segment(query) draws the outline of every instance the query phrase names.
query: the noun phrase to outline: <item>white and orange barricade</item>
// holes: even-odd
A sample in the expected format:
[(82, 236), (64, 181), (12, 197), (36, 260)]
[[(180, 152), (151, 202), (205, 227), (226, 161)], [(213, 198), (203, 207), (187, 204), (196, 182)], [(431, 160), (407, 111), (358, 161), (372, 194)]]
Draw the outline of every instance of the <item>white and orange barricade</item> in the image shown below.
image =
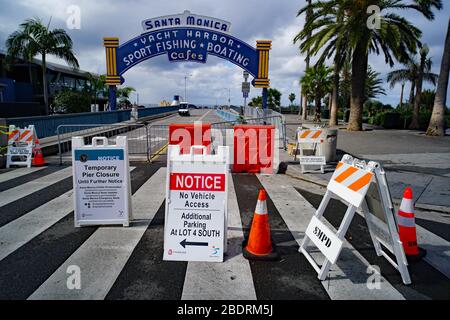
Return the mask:
[[(307, 170), (306, 167), (307, 165), (309, 169), (312, 166), (320, 166), (321, 173), (324, 173), (324, 165), (326, 164), (326, 160), (322, 148), (323, 142), (325, 141), (326, 135), (326, 129), (320, 128), (310, 129), (306, 129), (298, 128), (296, 132), (297, 139), (294, 154), (294, 162), (297, 158), (298, 151), (300, 153), (299, 157), (302, 173), (313, 170)], [(309, 155), (304, 154), (306, 150)]]
[[(300, 250), (317, 272), (319, 280), (325, 280), (332, 264), (335, 264), (339, 257), (347, 231), (356, 211), (360, 212), (366, 221), (375, 250), (378, 256), (386, 258), (399, 272), (404, 284), (410, 284), (411, 281), (407, 266), (408, 265), (396, 224), (394, 209), (392, 204), (391, 197), (384, 172), (379, 163), (371, 161), (367, 165), (364, 161), (345, 155), (339, 163), (328, 185), (327, 190), (316, 212), (307, 228)], [(336, 233), (321, 221), (326, 208), (333, 195), (337, 197), (349, 206)], [(321, 268), (307, 251), (310, 241), (326, 256)], [(370, 188), (376, 195), (369, 200), (367, 194)], [(379, 209), (374, 209), (374, 203), (377, 203)], [(387, 254), (384, 248), (390, 251), (391, 255)]]
[(16, 166), (25, 166), (29, 168), (31, 167), (32, 163), (33, 150), (35, 145), (36, 136), (35, 132), (35, 128), (32, 124), (23, 129), (15, 127), (14, 125), (10, 125), (9, 130), (8, 141), (7, 158), (7, 162), (6, 167), (9, 168), (13, 165)]

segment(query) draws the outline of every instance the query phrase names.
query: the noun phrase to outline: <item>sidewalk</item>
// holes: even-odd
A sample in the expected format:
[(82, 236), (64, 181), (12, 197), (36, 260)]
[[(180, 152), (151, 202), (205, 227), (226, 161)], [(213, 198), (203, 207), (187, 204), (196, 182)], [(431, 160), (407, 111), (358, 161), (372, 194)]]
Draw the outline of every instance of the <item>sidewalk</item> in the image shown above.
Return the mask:
[[(399, 203), (403, 195), (404, 187), (412, 186), (416, 207), (422, 209), (450, 213), (450, 137), (427, 137), (422, 132), (406, 130), (389, 130), (381, 129), (371, 126), (365, 126), (365, 132), (348, 132), (341, 124), (338, 135), (338, 158), (347, 153), (353, 156), (370, 161), (376, 161), (380, 163), (387, 173), (387, 177), (393, 201)], [(300, 166), (287, 153), (281, 156), (281, 161), (287, 161), (289, 165), (287, 173), (297, 178), (315, 183), (319, 185), (326, 186), (333, 173), (335, 164), (330, 164), (323, 175), (319, 173), (301, 174)], [(295, 131), (301, 124), (296, 115), (287, 115), (287, 133), (289, 140), (293, 143), (295, 136)], [(309, 121), (303, 125), (312, 125)]]

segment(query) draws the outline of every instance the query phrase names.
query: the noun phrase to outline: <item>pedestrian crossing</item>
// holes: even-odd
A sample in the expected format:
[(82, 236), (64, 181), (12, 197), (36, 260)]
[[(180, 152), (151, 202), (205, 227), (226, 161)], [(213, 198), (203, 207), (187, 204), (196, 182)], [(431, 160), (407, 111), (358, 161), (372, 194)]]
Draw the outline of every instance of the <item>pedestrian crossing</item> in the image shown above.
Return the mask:
[[(376, 255), (367, 236), (367, 228), (362, 217), (354, 220), (340, 258), (325, 281), (318, 280), (315, 271), (298, 251), (307, 225), (321, 197), (293, 187), (283, 175), (230, 175), (228, 207), (228, 249), (224, 263), (180, 262), (162, 261), (164, 226), (166, 169), (160, 165), (139, 164), (131, 168), (132, 186), (133, 221), (129, 228), (111, 226), (75, 228), (73, 222), (73, 192), (68, 185), (72, 172), (72, 167), (60, 167), (53, 171), (18, 169), (0, 174), (0, 185), (7, 182), (12, 188), (0, 192), (0, 213), (14, 205), (16, 213), (0, 225), (0, 299), (55, 299), (59, 300), (148, 299), (202, 300), (311, 299), (333, 300), (362, 299), (431, 299), (450, 298), (449, 261), (450, 243), (424, 227), (417, 226), (419, 241), (429, 253), (425, 260), (409, 267), (414, 284), (404, 287), (397, 272)], [(248, 232), (256, 202), (259, 187), (264, 187), (268, 194), (268, 203), (273, 241), (281, 257), (280, 262), (249, 261), (242, 257), (242, 243)], [(81, 273), (81, 290), (67, 288), (68, 266), (79, 266)], [(337, 202), (334, 207), (339, 213), (325, 214), (329, 228), (335, 228), (342, 211)], [(41, 193), (52, 199), (44, 202), (31, 196)], [(379, 286), (367, 286), (370, 276), (379, 280)], [(311, 248), (313, 257), (320, 262), (323, 257)], [(32, 174), (35, 179), (19, 185)], [(54, 188), (65, 181), (65, 188)]]

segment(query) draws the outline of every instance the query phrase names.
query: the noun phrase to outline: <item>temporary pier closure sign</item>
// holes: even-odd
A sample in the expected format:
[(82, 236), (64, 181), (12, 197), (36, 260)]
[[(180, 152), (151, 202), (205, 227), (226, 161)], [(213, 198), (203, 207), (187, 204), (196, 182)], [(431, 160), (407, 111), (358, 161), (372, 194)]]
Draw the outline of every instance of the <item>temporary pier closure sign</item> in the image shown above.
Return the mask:
[[(181, 154), (180, 145), (169, 145), (166, 190), (166, 204), (164, 242), (164, 260), (189, 261), (223, 262), (223, 255), (226, 250), (227, 203), (228, 193), (229, 147), (219, 146), (216, 154), (212, 155), (206, 154), (206, 146), (191, 146), (190, 154)], [(203, 149), (203, 155), (193, 151), (197, 149)]]
[(128, 226), (131, 213), (131, 195), (127, 140), (125, 136), (118, 136), (115, 145), (109, 145), (106, 137), (95, 137), (92, 141), (92, 145), (84, 145), (84, 141), (82, 137), (72, 137), (73, 155), (73, 172), (74, 190), (75, 226), (78, 227), (85, 225), (110, 225), (114, 224)]

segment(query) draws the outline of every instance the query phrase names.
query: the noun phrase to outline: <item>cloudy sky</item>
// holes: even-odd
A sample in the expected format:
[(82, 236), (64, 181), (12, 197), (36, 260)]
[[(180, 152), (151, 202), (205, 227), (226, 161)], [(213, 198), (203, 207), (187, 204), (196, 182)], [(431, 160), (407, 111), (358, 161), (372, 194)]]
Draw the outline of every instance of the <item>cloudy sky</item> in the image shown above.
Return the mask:
[[(270, 54), (270, 73), (271, 85), (282, 92), (282, 105), (288, 105), (287, 95), (292, 92), (296, 93), (298, 104), (299, 78), (303, 73), (305, 65), (304, 58), (298, 51), (298, 46), (293, 44), (292, 40), (296, 33), (302, 28), (304, 21), (302, 17), (296, 17), (297, 12), (306, 1), (298, 0), (131, 0), (0, 0), (0, 47), (4, 48), (5, 39), (25, 19), (31, 17), (40, 17), (47, 23), (51, 17), (51, 27), (67, 28), (66, 23), (69, 16), (67, 10), (72, 5), (77, 5), (81, 11), (81, 29), (67, 30), (74, 41), (74, 47), (82, 69), (90, 72), (105, 73), (105, 60), (102, 40), (103, 36), (118, 36), (122, 43), (140, 34), (142, 30), (141, 23), (144, 19), (170, 14), (181, 13), (187, 9), (193, 13), (221, 18), (232, 23), (231, 30), (232, 35), (254, 46), (257, 39), (273, 39), (273, 48)], [(192, 75), (188, 81), (188, 95), (190, 102), (198, 104), (226, 104), (228, 97), (228, 88), (231, 89), (231, 104), (242, 104), (242, 96), (240, 88), (242, 80), (242, 70), (233, 64), (210, 55), (206, 64), (190, 63), (169, 63), (166, 55), (145, 61), (125, 73), (126, 85), (135, 87), (139, 93), (141, 103), (157, 103), (163, 99), (171, 100), (174, 94), (184, 95), (184, 75)], [(430, 55), (433, 61), (433, 71), (438, 74), (450, 10), (450, 3), (445, 0), (443, 10), (436, 13), (436, 20), (431, 22), (418, 14), (402, 12), (423, 31), (423, 40), (430, 48)], [(386, 84), (387, 95), (378, 97), (385, 103), (398, 105), (400, 94), (400, 85), (391, 90)], [(384, 76), (391, 70), (385, 63), (383, 57), (370, 55), (369, 63)], [(260, 90), (252, 88), (250, 97), (260, 94)], [(407, 86), (405, 100), (409, 91)], [(49, 61), (58, 62), (55, 58)]]

